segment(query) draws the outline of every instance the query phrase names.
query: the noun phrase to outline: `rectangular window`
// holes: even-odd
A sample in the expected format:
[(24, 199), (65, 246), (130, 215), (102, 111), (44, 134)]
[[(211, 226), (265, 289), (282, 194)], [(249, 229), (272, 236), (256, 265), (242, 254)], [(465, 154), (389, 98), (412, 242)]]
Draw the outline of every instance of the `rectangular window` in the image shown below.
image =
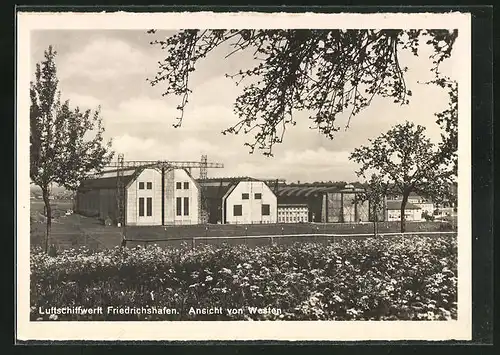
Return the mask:
[(262, 215), (265, 216), (269, 216), (270, 214), (270, 205), (268, 204), (263, 204), (262, 207)]
[(146, 201), (146, 215), (148, 216), (152, 216), (152, 198), (150, 197), (148, 197)]
[(236, 216), (242, 216), (242, 205), (234, 205), (233, 208), (233, 215)]
[(184, 197), (184, 215), (187, 216), (189, 215), (189, 199), (188, 197)]
[(244, 200), (248, 200), (249, 198), (249, 194), (247, 193), (243, 193), (242, 196), (243, 201)]
[(262, 194), (260, 193), (255, 193), (255, 199), (262, 199)]
[(152, 182), (147, 182), (147, 189), (150, 190), (152, 189)]
[(184, 189), (189, 189), (189, 182), (184, 182)]
[(182, 198), (178, 197), (176, 199), (176, 214), (177, 216), (181, 216), (182, 214)]
[(144, 189), (144, 182), (139, 182), (139, 189), (142, 189), (140, 190)]
[(182, 189), (182, 183), (181, 182), (177, 182), (176, 185), (176, 189)]
[(142, 217), (144, 216), (144, 198), (140, 197), (142, 198), (139, 198), (139, 216)]

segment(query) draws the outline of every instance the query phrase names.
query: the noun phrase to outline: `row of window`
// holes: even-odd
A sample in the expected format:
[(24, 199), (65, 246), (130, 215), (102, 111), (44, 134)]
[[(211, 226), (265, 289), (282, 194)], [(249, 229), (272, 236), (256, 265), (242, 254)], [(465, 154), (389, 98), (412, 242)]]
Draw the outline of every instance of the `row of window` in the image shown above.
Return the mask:
[[(189, 214), (189, 199), (188, 197), (180, 198), (182, 197), (177, 197), (176, 200), (176, 215), (181, 217), (183, 212), (184, 216), (188, 216)], [(182, 205), (184, 205), (184, 208), (182, 208)], [(182, 203), (183, 201), (184, 203), (184, 204)]]
[(295, 211), (284, 211), (278, 210), (278, 215), (282, 215), (295, 214), (293, 215), (300, 214), (307, 214), (308, 212), (307, 210)]
[(278, 212), (285, 213), (290, 211), (297, 212), (307, 212), (308, 210), (308, 208), (307, 207), (304, 207), (300, 208), (278, 208)]
[[(396, 214), (392, 215), (389, 215), (389, 218), (392, 219), (400, 219), (400, 214)], [(405, 212), (405, 219), (409, 219), (414, 217), (414, 215), (412, 214), (406, 214)]]
[(177, 182), (176, 185), (176, 189), (178, 189), (178, 190), (183, 188), (185, 189), (189, 189), (189, 182), (183, 182), (185, 183), (179, 182)]
[[(148, 217), (152, 216), (152, 197), (145, 198), (141, 197), (139, 199), (139, 217), (149, 216)], [(176, 200), (176, 216), (180, 216), (184, 215), (185, 216), (189, 215), (189, 198), (187, 197), (182, 198), (178, 197)]]
[[(153, 189), (152, 188), (152, 182), (146, 182), (146, 188), (149, 190)], [(139, 182), (139, 189), (142, 190), (145, 188), (145, 183), (143, 182)]]
[(307, 217), (303, 216), (296, 217), (298, 216), (290, 217), (285, 217), (279, 216), (278, 218), (278, 222), (307, 222)]
[[(241, 216), (243, 215), (242, 206), (243, 205), (234, 205), (233, 208), (233, 216)], [(268, 204), (263, 204), (261, 207), (261, 212), (263, 216), (269, 216), (270, 214), (270, 205)]]
[(150, 197), (145, 198), (141, 197), (139, 199), (139, 216), (141, 217), (145, 216), (145, 199), (146, 201), (146, 216), (152, 216), (152, 198)]
[[(141, 190), (145, 189), (145, 185), (146, 187), (146, 189), (151, 190), (152, 188), (152, 182), (139, 182), (139, 189)], [(185, 189), (189, 189), (189, 182), (183, 182), (185, 183), (179, 182), (177, 182), (176, 185), (176, 189), (180, 189), (184, 188)]]
[[(242, 193), (242, 200), (248, 200), (250, 196), (250, 194), (248, 193)], [(260, 193), (255, 193), (254, 196), (255, 199), (262, 199), (262, 194)]]

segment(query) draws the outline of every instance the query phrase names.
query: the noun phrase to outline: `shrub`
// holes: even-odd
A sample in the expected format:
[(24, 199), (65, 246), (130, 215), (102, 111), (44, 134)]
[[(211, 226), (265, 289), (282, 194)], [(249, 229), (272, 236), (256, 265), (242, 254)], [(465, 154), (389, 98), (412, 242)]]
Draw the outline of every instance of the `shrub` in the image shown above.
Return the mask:
[[(296, 243), (291, 246), (271, 245), (252, 248), (243, 245), (233, 246), (202, 245), (193, 250), (186, 245), (178, 249), (157, 247), (116, 249), (96, 252), (85, 249), (64, 251), (54, 258), (33, 250), (31, 256), (31, 320), (49, 319), (39, 314), (39, 307), (80, 306), (84, 308), (112, 305), (116, 307), (165, 307), (178, 310), (178, 314), (162, 315), (65, 315), (51, 318), (62, 320), (241, 320), (247, 319), (262, 320), (437, 320), (457, 319), (457, 245), (454, 237), (416, 237), (410, 241), (398, 238), (344, 239), (328, 244)], [(193, 316), (188, 313), (189, 308), (210, 308), (215, 307), (245, 309), (249, 306), (280, 311), (261, 314), (221, 314)]]
[(433, 221), (435, 220), (435, 216), (431, 214), (430, 215), (427, 211), (423, 211), (425, 212), (422, 212), (422, 217), (427, 221)]

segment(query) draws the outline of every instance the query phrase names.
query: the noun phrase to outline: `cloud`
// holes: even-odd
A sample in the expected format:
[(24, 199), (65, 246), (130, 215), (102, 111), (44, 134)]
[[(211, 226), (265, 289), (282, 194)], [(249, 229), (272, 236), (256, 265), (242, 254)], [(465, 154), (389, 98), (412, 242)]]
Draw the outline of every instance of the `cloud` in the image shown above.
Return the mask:
[(113, 138), (113, 149), (118, 153), (123, 153), (126, 160), (166, 160), (199, 161), (202, 155), (206, 154), (214, 161), (230, 157), (235, 155), (233, 151), (229, 150), (222, 150), (216, 145), (204, 140), (191, 138), (182, 141), (178, 143), (149, 138), (141, 138), (127, 134)]
[(283, 178), (289, 181), (294, 181), (298, 180), (311, 182), (316, 181), (340, 180), (349, 181), (357, 179), (354, 173), (357, 166), (348, 159), (349, 153), (343, 151), (337, 152), (322, 148), (317, 149), (309, 149), (304, 151), (294, 150), (287, 150), (282, 154), (269, 158), (258, 155), (251, 155), (245, 160), (241, 154), (234, 158), (228, 159), (224, 169), (211, 173), (215, 176), (251, 176), (257, 178)]
[(65, 99), (69, 99), (71, 107), (79, 106), (82, 109), (90, 109), (95, 110), (98, 106), (103, 104), (102, 100), (99, 99), (95, 97), (88, 95), (83, 95), (76, 93), (69, 93), (65, 92)]
[[(170, 127), (177, 122), (177, 118), (180, 114), (176, 107), (167, 100), (155, 99), (145, 96), (136, 97), (120, 102), (116, 108), (104, 108), (107, 122), (119, 124), (157, 124), (163, 127)], [(219, 105), (205, 105), (207, 106), (188, 107), (184, 113), (183, 121), (178, 133), (189, 131), (203, 131), (210, 130), (220, 134), (221, 130), (237, 122), (237, 118), (230, 108)]]
[(340, 165), (349, 163), (349, 152), (341, 151), (331, 151), (322, 147), (316, 150), (310, 149), (303, 151), (286, 151), (283, 161), (287, 164), (292, 165), (300, 163), (301, 165), (314, 166), (318, 167), (322, 166), (326, 167), (330, 167), (333, 165)]
[(120, 102), (116, 108), (106, 109), (107, 121), (115, 123), (165, 123), (170, 121), (174, 122), (177, 112), (174, 107), (167, 105), (167, 103), (160, 100), (150, 98), (145, 96), (133, 98)]
[(182, 129), (191, 130), (203, 130), (210, 129), (219, 132), (237, 123), (239, 119), (230, 107), (219, 105), (207, 105), (205, 106), (199, 106), (185, 111), (182, 127)]
[(61, 60), (59, 70), (59, 74), (62, 78), (75, 77), (89, 79), (96, 81), (105, 81), (118, 78), (125, 75), (149, 72), (148, 65), (151, 61), (148, 56), (133, 47), (124, 41), (111, 38), (102, 37), (92, 41), (80, 50), (72, 52)]

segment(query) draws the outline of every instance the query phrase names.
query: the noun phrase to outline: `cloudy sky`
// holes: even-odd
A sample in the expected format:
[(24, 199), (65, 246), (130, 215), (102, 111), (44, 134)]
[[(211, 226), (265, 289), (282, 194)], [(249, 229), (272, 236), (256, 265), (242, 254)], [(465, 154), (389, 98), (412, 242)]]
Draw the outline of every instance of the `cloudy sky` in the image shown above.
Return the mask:
[[(238, 121), (232, 110), (235, 99), (241, 91), (224, 75), (252, 65), (251, 59), (246, 53), (223, 60), (227, 48), (222, 48), (200, 63), (191, 80), (193, 93), (184, 115), (184, 122), (181, 128), (173, 128), (177, 114), (176, 107), (180, 99), (162, 97), (162, 86), (152, 87), (145, 79), (154, 77), (158, 63), (166, 55), (160, 48), (149, 44), (151, 40), (167, 36), (170, 32), (159, 32), (152, 36), (145, 31), (129, 30), (45, 30), (31, 32), (31, 67), (34, 72), (35, 64), (43, 59), (43, 52), (51, 44), (58, 53), (56, 60), (62, 97), (83, 108), (95, 108), (100, 104), (107, 138), (113, 138), (113, 150), (125, 154), (125, 160), (199, 160), (202, 154), (207, 154), (209, 161), (224, 162), (225, 169), (211, 169), (208, 176), (251, 176), (265, 178), (284, 178), (288, 181), (306, 182), (335, 180), (356, 181), (356, 165), (347, 159), (353, 149), (384, 132), (394, 125), (409, 120), (427, 127), (428, 134), (433, 140), (440, 136), (434, 115), (447, 106), (447, 93), (442, 89), (418, 83), (431, 78), (429, 70), (431, 63), (424, 50), (418, 58), (404, 53), (399, 60), (410, 69), (407, 75), (407, 86), (413, 93), (410, 104), (405, 106), (394, 105), (391, 100), (376, 97), (370, 106), (352, 120), (349, 130), (340, 130), (332, 141), (309, 127), (306, 113), (297, 113), (297, 126), (288, 128), (284, 143), (273, 147), (274, 157), (264, 157), (259, 151), (250, 156), (243, 142), (252, 140), (251, 136), (221, 135), (221, 131)], [(452, 76), (454, 70), (459, 70), (459, 62), (451, 57), (442, 68), (445, 73)]]

